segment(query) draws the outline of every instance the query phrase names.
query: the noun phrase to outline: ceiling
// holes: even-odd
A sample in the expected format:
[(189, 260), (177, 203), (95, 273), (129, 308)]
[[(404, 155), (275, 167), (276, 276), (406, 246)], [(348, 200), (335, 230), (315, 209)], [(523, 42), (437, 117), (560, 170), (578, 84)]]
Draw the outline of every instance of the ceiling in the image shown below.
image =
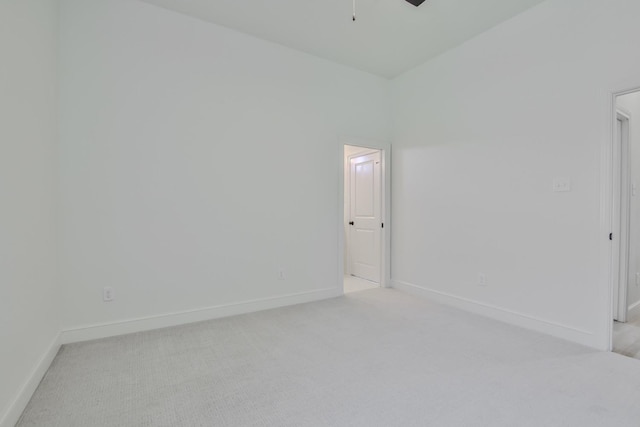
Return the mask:
[(389, 78), (394, 77), (453, 47), (543, 1), (538, 0), (428, 0), (417, 8), (402, 0), (357, 0), (357, 21), (352, 23), (352, 0), (141, 0), (169, 9), (290, 47), (313, 55)]

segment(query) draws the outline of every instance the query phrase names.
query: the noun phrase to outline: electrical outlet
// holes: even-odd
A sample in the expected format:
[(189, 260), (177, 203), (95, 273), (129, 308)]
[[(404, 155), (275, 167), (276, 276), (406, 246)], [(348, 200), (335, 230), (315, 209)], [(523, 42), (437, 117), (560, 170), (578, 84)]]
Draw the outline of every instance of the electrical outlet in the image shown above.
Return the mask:
[(285, 280), (285, 273), (283, 269), (279, 269), (278, 272), (278, 279), (281, 280)]
[(555, 177), (553, 181), (553, 191), (556, 192), (570, 192), (571, 190), (571, 182), (570, 178), (566, 177)]
[(487, 284), (486, 277), (484, 273), (479, 273), (478, 276), (478, 285), (481, 286), (486, 286)]
[(103, 290), (103, 301), (106, 302), (110, 302), (114, 300), (114, 289), (111, 287), (104, 287)]
[(635, 282), (636, 286), (640, 286), (640, 272), (636, 272), (636, 277)]

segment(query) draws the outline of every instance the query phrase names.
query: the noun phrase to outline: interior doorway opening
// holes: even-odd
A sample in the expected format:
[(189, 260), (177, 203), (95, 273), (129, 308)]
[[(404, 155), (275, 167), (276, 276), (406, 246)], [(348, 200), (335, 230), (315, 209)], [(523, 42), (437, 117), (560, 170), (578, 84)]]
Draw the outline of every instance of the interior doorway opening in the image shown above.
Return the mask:
[(640, 177), (640, 90), (616, 95), (613, 129), (612, 172), (613, 201), (612, 212), (612, 261), (611, 265), (612, 279), (612, 348), (614, 352), (640, 359)]
[(361, 291), (385, 286), (385, 233), (386, 207), (385, 186), (386, 181), (385, 154), (383, 149), (369, 146), (344, 144), (343, 155), (344, 166), (343, 171), (344, 192), (343, 227), (344, 256), (343, 263), (343, 287), (345, 293)]

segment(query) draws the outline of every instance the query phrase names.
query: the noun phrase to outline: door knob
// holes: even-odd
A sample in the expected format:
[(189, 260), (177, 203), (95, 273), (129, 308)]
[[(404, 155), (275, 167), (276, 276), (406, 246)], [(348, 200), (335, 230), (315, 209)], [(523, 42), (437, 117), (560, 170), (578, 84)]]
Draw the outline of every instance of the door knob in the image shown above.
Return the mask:
[(353, 223), (355, 222), (351, 221), (350, 220), (349, 225), (353, 226), (355, 224)]

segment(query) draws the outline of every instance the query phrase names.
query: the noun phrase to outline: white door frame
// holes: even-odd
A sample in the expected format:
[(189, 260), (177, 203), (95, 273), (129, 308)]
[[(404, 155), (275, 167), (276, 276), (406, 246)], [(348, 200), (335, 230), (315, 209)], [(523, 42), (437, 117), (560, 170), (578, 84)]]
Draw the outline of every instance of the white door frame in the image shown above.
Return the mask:
[(344, 267), (345, 251), (344, 228), (344, 214), (345, 210), (344, 197), (345, 155), (343, 146), (348, 145), (381, 150), (381, 187), (382, 193), (381, 202), (382, 206), (381, 213), (381, 219), (384, 226), (381, 237), (381, 264), (380, 287), (391, 287), (390, 255), (391, 251), (391, 208), (390, 204), (391, 184), (391, 175), (390, 171), (391, 159), (391, 143), (353, 137), (339, 136), (338, 153), (339, 162), (338, 213), (338, 289), (344, 293)]
[(613, 148), (613, 177), (612, 175), (614, 198), (612, 212), (613, 234), (619, 236), (612, 246), (613, 302), (613, 309), (612, 318), (620, 322), (626, 322), (627, 312), (627, 294), (629, 275), (629, 243), (630, 221), (630, 181), (629, 132), (630, 114), (616, 106), (616, 121), (622, 121), (623, 131), (622, 137), (617, 136), (617, 122), (615, 128), (615, 142)]
[[(620, 248), (625, 249), (620, 238), (621, 217), (614, 211), (621, 212), (621, 195), (614, 190), (615, 176), (622, 176), (622, 163), (616, 160), (618, 153), (616, 132), (618, 115), (617, 97), (623, 95), (640, 91), (640, 81), (636, 80), (619, 87), (626, 88), (607, 92), (608, 103), (607, 120), (608, 137), (603, 140), (601, 155), (600, 204), (600, 224), (599, 233), (600, 247), (601, 283), (606, 284), (603, 288), (602, 300), (605, 307), (606, 317), (602, 319), (602, 335), (598, 334), (602, 339), (602, 347), (608, 351), (612, 351), (613, 343), (614, 294), (618, 292), (613, 288), (618, 286), (620, 278)], [(608, 237), (613, 233), (613, 241)]]

